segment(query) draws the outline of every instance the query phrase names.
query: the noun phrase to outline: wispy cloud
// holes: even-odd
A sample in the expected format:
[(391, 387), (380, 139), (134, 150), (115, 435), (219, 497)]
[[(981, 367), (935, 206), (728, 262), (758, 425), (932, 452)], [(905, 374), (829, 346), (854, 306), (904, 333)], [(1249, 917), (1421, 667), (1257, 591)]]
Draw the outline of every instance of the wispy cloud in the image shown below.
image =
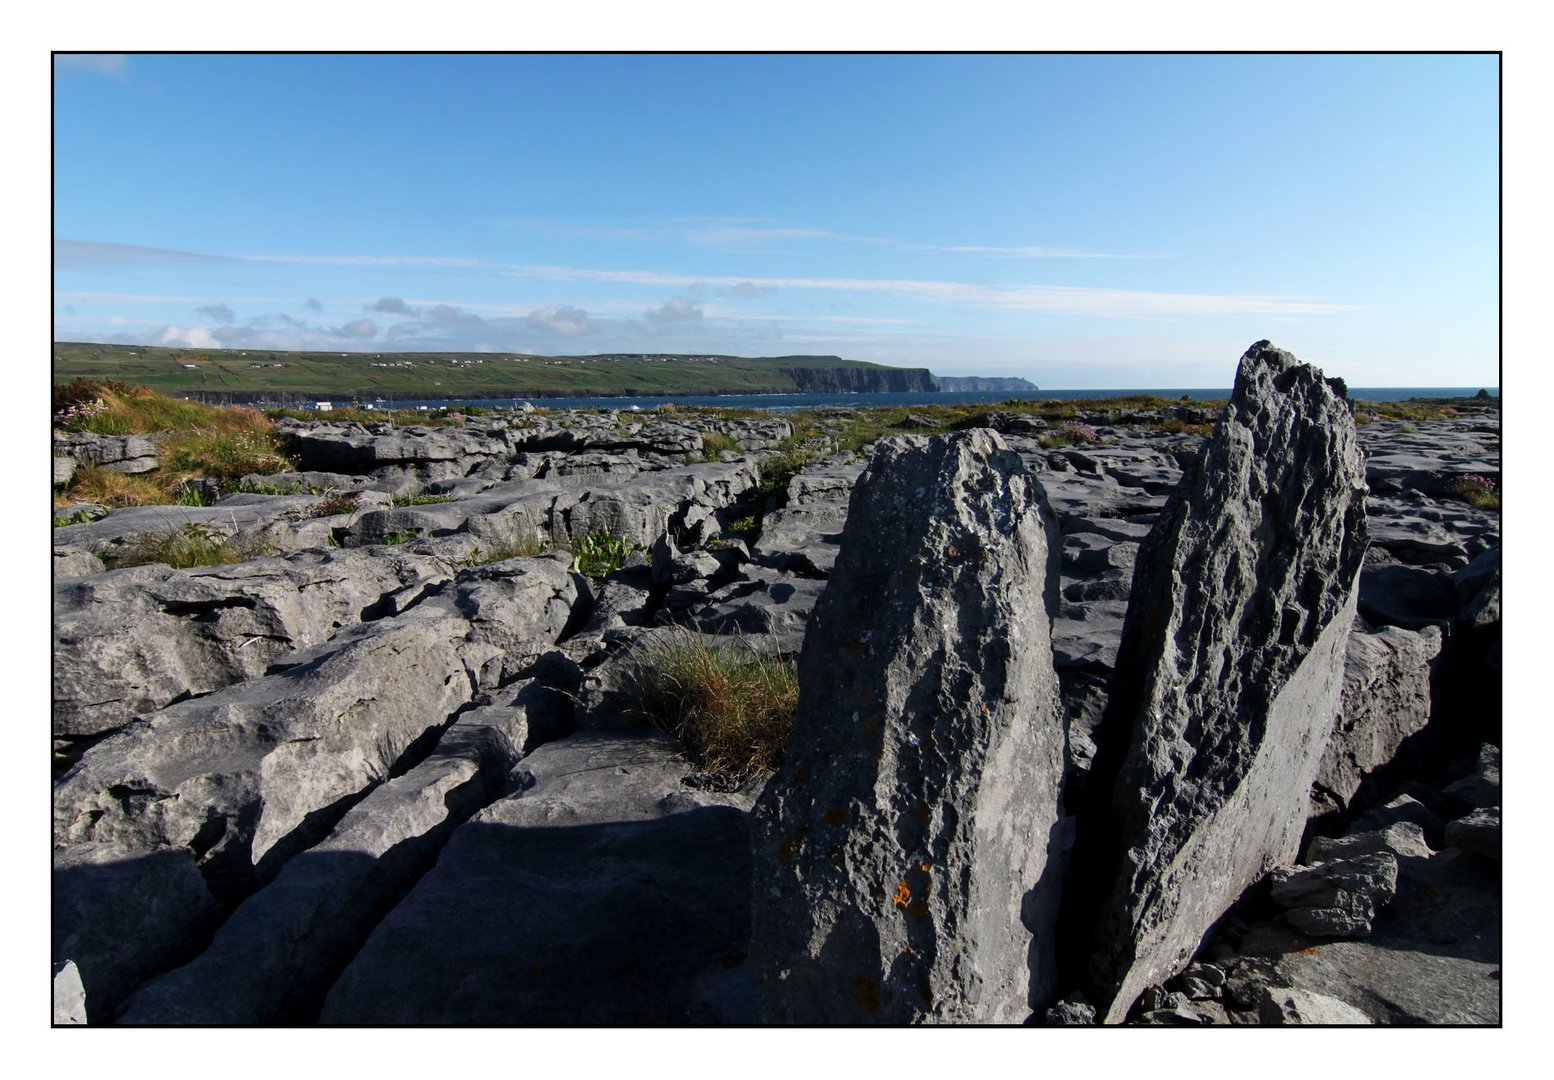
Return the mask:
[(128, 60), (127, 54), (115, 53), (60, 53), (53, 56), (55, 72), (62, 74), (76, 72), (94, 73), (119, 78), (125, 78)]
[(897, 245), (904, 249), (928, 252), (989, 255), (1009, 259), (1143, 259), (1169, 257), (1148, 255), (1092, 252), (1069, 248), (1034, 245), (939, 245), (905, 243)]
[(249, 254), (236, 257), (245, 261), (313, 265), (388, 266), (423, 266), (461, 268), (481, 267), (485, 261), (480, 259), (459, 257), (349, 254), (342, 255), (295, 254)]
[(755, 278), (697, 275), (671, 271), (603, 270), (556, 266), (514, 266), (502, 272), (510, 276), (558, 281), (579, 280), (684, 288), (698, 285), (731, 288), (742, 285), (773, 289), (800, 289), (897, 294), (939, 303), (1008, 312), (1035, 312), (1106, 317), (1151, 318), (1204, 315), (1335, 314), (1361, 310), (1359, 306), (1329, 302), (1316, 297), (1255, 294), (1185, 293), (1051, 285), (991, 286), (948, 281), (868, 278)]
[(152, 263), (215, 263), (225, 261), (219, 256), (135, 245), (75, 240), (56, 237), (53, 241), (53, 253), (56, 267), (66, 269), (96, 269)]
[(742, 251), (770, 251), (774, 245), (798, 241), (825, 241), (866, 245), (908, 251), (951, 254), (983, 255), (1001, 259), (1131, 259), (1158, 258), (1166, 256), (1097, 252), (1062, 246), (1031, 244), (935, 244), (890, 237), (847, 234), (824, 228), (797, 226), (753, 218), (688, 218), (661, 225), (633, 226), (585, 225), (524, 219), (507, 223), (513, 227), (553, 235), (614, 240), (679, 244), (694, 247)]

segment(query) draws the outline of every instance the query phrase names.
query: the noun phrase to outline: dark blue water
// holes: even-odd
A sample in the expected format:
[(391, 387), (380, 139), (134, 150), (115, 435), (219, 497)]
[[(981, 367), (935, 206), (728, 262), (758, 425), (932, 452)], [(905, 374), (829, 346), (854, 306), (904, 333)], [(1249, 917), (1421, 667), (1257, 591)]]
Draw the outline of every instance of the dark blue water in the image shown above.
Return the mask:
[[(923, 405), (990, 404), (1012, 400), (1098, 399), (1148, 395), (1173, 399), (1190, 398), (1194, 402), (1223, 401), (1230, 396), (1230, 389), (1179, 388), (1153, 389), (1076, 389), (1017, 392), (980, 391), (976, 392), (813, 394), (671, 395), (631, 397), (520, 398), (478, 399), (419, 399), (374, 402), (377, 408), (405, 408), (510, 407), (527, 401), (539, 407), (552, 408), (654, 409), (665, 404), (776, 411), (850, 406), (877, 407)], [(1350, 388), (1348, 394), (1354, 399), (1377, 402), (1398, 401), (1416, 397), (1472, 397), (1479, 387), (1421, 388)], [(344, 407), (352, 403), (340, 399), (333, 404)], [(1492, 395), (1498, 397), (1498, 388), (1487, 388)]]

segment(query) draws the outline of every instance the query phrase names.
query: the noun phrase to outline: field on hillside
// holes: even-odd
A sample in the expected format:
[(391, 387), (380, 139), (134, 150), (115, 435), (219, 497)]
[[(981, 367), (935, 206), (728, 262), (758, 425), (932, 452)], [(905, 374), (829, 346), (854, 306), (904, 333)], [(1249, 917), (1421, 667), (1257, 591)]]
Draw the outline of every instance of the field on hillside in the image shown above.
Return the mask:
[(753, 393), (793, 391), (795, 385), (783, 367), (886, 369), (879, 365), (820, 356), (749, 358), (714, 355), (629, 354), (551, 357), (490, 353), (303, 353), (248, 350), (212, 350), (57, 342), (53, 351), (53, 380), (62, 383), (78, 377), (116, 380), (146, 386), (166, 394), (263, 395), (276, 399), (321, 397), (362, 399), (624, 395), (691, 393)]

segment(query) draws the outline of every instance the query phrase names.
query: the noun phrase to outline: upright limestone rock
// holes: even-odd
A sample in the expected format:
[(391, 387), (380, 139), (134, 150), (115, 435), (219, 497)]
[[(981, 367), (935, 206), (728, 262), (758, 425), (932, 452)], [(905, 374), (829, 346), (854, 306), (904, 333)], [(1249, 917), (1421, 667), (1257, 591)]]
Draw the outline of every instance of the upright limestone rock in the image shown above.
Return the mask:
[(1021, 1022), (1052, 988), (1057, 874), (1048, 857), (1058, 820), (1064, 741), (1045, 587), (1056, 576), (1057, 536), (1039, 486), (994, 432), (982, 429), (945, 437), (904, 437), (883, 443), (853, 494), (835, 570), (811, 617), (799, 663), (798, 717), (783, 766), (764, 793), (754, 813), (753, 955), (761, 969), (764, 1018), (775, 1023)]
[(1366, 545), (1364, 464), (1343, 386), (1263, 340), (1242, 357), (1228, 409), (1141, 548), (1087, 805), (1081, 814), (1063, 921), (1066, 978), (1084, 985), (1109, 1022), (1120, 1022), (1141, 991), (1183, 969), (1211, 925), (1247, 887), (1276, 865), (1294, 861), (1307, 812), (1307, 800), (1339, 702), (1347, 637), (1354, 614), (1357, 577)]

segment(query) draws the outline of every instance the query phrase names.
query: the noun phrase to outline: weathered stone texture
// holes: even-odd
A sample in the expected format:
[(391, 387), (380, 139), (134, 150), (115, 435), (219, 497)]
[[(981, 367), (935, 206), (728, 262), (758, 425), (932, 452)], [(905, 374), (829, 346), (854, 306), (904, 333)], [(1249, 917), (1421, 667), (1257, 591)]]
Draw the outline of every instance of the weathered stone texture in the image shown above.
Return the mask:
[(1069, 895), (1066, 919), (1074, 937), (1070, 970), (1103, 1005), (1104, 1020), (1118, 1023), (1141, 991), (1184, 968), (1205, 932), (1244, 889), (1276, 865), (1293, 862), (1306, 815), (1309, 790), (1337, 709), (1357, 576), (1366, 546), (1363, 463), (1348, 402), (1319, 372), (1261, 341), (1242, 358), (1228, 409), (1141, 547), (1108, 709), (1099, 730), (1093, 801), (1081, 822), (1074, 863), (1090, 884)]
[(1050, 516), (1042, 515), (1038, 485), (995, 433), (979, 429), (961, 436), (883, 440), (853, 494), (835, 570), (810, 619), (800, 663), (798, 718), (785, 763), (755, 808), (754, 952), (761, 969), (766, 1019), (784, 1023), (1020, 1022), (1053, 988), (1051, 933), (1056, 911), (1056, 866), (1049, 864), (1063, 764), (1063, 730), (1050, 644), (1047, 582), (1057, 574), (1058, 541)]

